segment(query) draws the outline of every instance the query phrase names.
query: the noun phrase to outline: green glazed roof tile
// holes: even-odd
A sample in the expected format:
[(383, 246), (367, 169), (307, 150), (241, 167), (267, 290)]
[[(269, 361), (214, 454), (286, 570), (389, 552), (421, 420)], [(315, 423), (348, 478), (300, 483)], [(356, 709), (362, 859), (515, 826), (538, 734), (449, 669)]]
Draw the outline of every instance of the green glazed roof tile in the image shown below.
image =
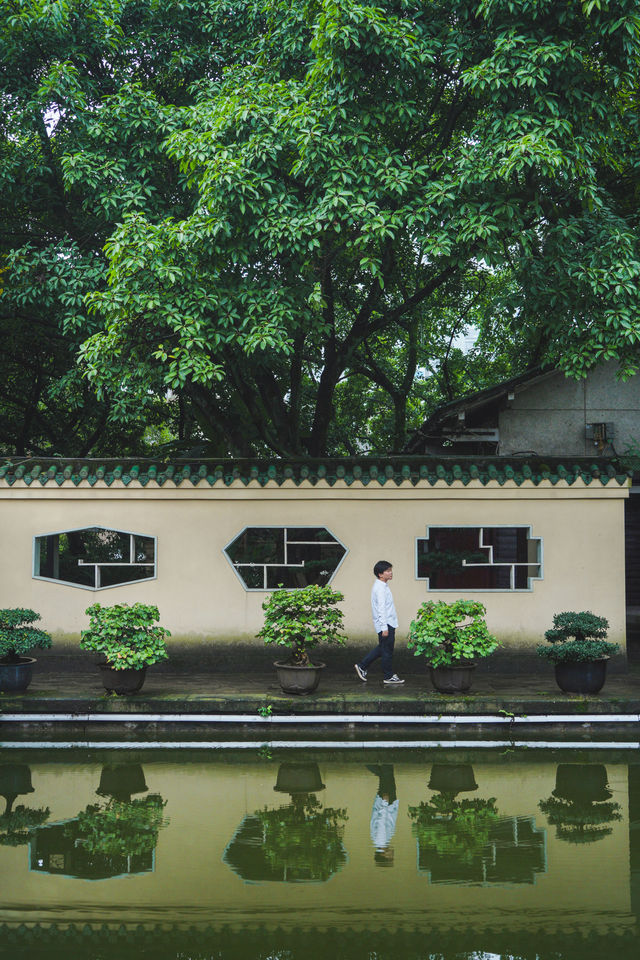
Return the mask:
[(71, 483), (75, 486), (86, 480), (93, 486), (99, 482), (111, 486), (114, 482), (145, 487), (206, 483), (211, 487), (256, 481), (262, 486), (274, 482), (279, 485), (287, 481), (299, 485), (305, 483), (314, 485), (320, 481), (332, 486), (339, 480), (347, 483), (411, 485), (427, 482), (432, 486), (438, 483), (466, 485), (472, 482), (484, 485), (510, 483), (539, 485), (542, 481), (571, 485), (578, 481), (588, 484), (628, 483), (629, 471), (621, 461), (606, 459), (595, 461), (586, 458), (568, 464), (566, 460), (535, 457), (454, 458), (390, 457), (369, 457), (286, 460), (180, 461), (77, 460), (60, 458), (9, 458), (0, 465), (0, 485), (31, 484), (37, 480), (39, 485)]

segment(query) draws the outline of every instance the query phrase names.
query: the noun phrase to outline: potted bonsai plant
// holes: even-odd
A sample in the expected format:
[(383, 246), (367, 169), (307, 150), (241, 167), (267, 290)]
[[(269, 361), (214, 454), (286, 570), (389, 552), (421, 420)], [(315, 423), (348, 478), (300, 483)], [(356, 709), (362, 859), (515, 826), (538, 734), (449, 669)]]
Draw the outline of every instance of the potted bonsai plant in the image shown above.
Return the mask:
[(52, 639), (48, 633), (33, 626), (35, 622), (41, 619), (40, 615), (31, 609), (21, 608), (0, 609), (0, 692), (21, 692), (26, 690), (32, 678), (33, 665), (37, 662), (34, 658), (26, 657), (23, 655), (34, 648), (50, 648)]
[(619, 650), (618, 644), (606, 640), (608, 625), (608, 621), (604, 618), (587, 611), (580, 612), (563, 612), (555, 615), (553, 619), (553, 627), (544, 633), (549, 645), (540, 645), (537, 649), (538, 654), (554, 663), (556, 681), (563, 692), (588, 694), (597, 694), (605, 683), (608, 658)]
[(294, 590), (283, 589), (275, 590), (262, 605), (265, 612), (265, 623), (258, 635), (266, 644), (275, 643), (291, 647), (290, 660), (275, 663), (280, 685), (285, 693), (306, 694), (316, 689), (324, 663), (312, 664), (308, 651), (323, 643), (344, 644), (344, 637), (340, 632), (343, 622), (343, 612), (335, 606), (344, 599), (343, 594), (327, 586), (312, 585)]
[(90, 618), (89, 628), (81, 632), (80, 648), (103, 653), (106, 663), (99, 664), (105, 688), (110, 692), (120, 695), (138, 692), (143, 684), (147, 667), (159, 661), (167, 659), (166, 641), (171, 632), (155, 624), (160, 615), (156, 606), (140, 603), (130, 605), (122, 603), (105, 608), (96, 602), (85, 611)]
[(490, 655), (499, 645), (498, 639), (489, 633), (485, 618), (486, 610), (483, 603), (461, 599), (450, 603), (442, 601), (426, 601), (420, 608), (416, 617), (411, 623), (407, 645), (414, 650), (414, 656), (424, 656), (430, 664), (431, 678), (434, 686), (440, 693), (461, 693), (470, 689), (475, 666), (474, 658)]

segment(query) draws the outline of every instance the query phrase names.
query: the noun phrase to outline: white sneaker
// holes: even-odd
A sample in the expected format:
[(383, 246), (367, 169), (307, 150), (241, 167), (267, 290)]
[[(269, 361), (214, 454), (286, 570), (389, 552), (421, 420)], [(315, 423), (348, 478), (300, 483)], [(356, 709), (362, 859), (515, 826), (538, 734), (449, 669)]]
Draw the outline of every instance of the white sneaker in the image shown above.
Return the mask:
[(384, 679), (383, 683), (389, 685), (399, 685), (404, 683), (405, 681), (399, 678), (397, 674), (393, 674), (389, 679)]
[(358, 676), (361, 681), (367, 681), (367, 673), (357, 662), (354, 666)]

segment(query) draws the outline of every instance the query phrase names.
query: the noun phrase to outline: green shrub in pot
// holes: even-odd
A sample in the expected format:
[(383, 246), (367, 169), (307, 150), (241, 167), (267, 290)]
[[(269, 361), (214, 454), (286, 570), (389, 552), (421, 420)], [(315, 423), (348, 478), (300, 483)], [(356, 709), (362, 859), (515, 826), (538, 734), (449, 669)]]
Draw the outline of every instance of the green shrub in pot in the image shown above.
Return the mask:
[(500, 645), (498, 639), (489, 632), (485, 619), (486, 609), (480, 602), (461, 599), (452, 602), (438, 601), (428, 601), (422, 604), (410, 626), (408, 645), (416, 656), (423, 656), (429, 663), (432, 682), (438, 692), (448, 694), (466, 693), (471, 687), (476, 658), (488, 656)]
[(289, 659), (275, 664), (279, 681), (284, 693), (305, 694), (315, 691), (324, 664), (311, 662), (309, 651), (321, 644), (344, 644), (346, 638), (340, 633), (343, 622), (343, 612), (336, 605), (344, 599), (343, 594), (326, 585), (310, 585), (304, 588), (275, 590), (262, 605), (265, 612), (264, 625), (257, 636), (267, 644), (277, 644), (289, 647), (291, 651)]
[(262, 605), (265, 612), (264, 625), (257, 636), (267, 644), (275, 643), (287, 646), (291, 649), (290, 664), (307, 667), (311, 663), (308, 651), (321, 644), (343, 644), (346, 640), (340, 633), (343, 622), (343, 612), (336, 605), (344, 599), (343, 594), (328, 586), (311, 585), (300, 589), (281, 589), (274, 591)]
[(170, 632), (155, 623), (160, 618), (157, 606), (140, 603), (103, 606), (96, 602), (85, 611), (90, 618), (89, 628), (82, 631), (80, 645), (82, 649), (102, 653), (110, 667), (115, 670), (133, 669), (138, 670), (167, 659), (166, 640), (170, 636)]
[(124, 603), (106, 607), (96, 602), (85, 611), (90, 618), (89, 628), (82, 631), (80, 645), (82, 649), (103, 653), (106, 662), (98, 664), (104, 686), (107, 691), (119, 695), (136, 694), (143, 685), (147, 667), (167, 658), (166, 640), (170, 635), (169, 631), (156, 624), (159, 614), (157, 606), (140, 603), (129, 605)]
[(483, 603), (461, 599), (448, 603), (444, 601), (428, 601), (422, 604), (410, 626), (407, 646), (414, 650), (414, 655), (424, 657), (432, 667), (451, 666), (463, 661), (472, 661), (478, 657), (485, 657), (492, 653), (499, 645), (498, 639), (489, 632), (485, 619), (486, 611)]

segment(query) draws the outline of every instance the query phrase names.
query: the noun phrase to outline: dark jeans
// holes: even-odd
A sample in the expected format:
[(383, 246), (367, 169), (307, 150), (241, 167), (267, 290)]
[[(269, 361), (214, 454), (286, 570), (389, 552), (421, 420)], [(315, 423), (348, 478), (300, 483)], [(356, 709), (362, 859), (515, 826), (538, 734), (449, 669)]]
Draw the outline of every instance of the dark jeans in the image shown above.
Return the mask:
[(367, 654), (359, 665), (366, 671), (369, 667), (376, 659), (381, 658), (384, 679), (388, 679), (393, 675), (392, 658), (395, 640), (395, 628), (387, 624), (388, 636), (384, 637), (382, 632), (378, 633), (378, 645)]

